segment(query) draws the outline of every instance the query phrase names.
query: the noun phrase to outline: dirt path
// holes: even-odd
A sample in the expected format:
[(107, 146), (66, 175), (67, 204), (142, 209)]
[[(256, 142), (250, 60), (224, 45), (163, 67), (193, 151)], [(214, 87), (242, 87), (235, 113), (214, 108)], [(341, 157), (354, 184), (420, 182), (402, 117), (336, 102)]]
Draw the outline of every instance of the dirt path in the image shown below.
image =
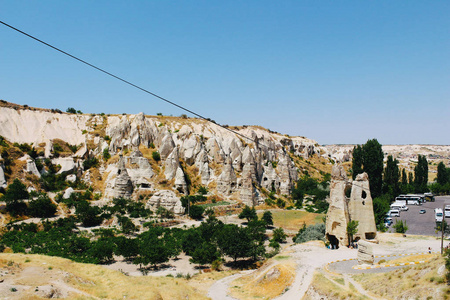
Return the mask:
[[(329, 263), (346, 259), (355, 259), (357, 256), (357, 250), (343, 247), (337, 250), (331, 250), (326, 248), (315, 242), (304, 243), (306, 244), (293, 245), (282, 255), (288, 255), (295, 259), (297, 263), (296, 275), (293, 283), (289, 288), (289, 290), (275, 299), (279, 300), (302, 299), (312, 282), (314, 273), (318, 269), (322, 268)], [(379, 239), (381, 243), (373, 245), (373, 250), (375, 255), (385, 255), (426, 252), (429, 246), (434, 251), (438, 250), (441, 242), (433, 238), (410, 236), (404, 237), (400, 235), (392, 234), (380, 234)], [(239, 274), (224, 278), (212, 286), (209, 291), (208, 296), (214, 299), (234, 299), (226, 295), (230, 282), (242, 275)], [(371, 299), (378, 299), (371, 295), (359, 284), (352, 279), (351, 276), (345, 276), (345, 280), (349, 282), (363, 295)]]

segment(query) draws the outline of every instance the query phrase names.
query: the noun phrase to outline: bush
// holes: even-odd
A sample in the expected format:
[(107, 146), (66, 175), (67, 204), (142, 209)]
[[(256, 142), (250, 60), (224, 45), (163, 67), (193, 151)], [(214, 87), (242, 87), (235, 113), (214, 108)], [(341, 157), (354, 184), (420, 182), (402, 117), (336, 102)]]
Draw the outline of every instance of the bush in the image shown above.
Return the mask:
[(111, 156), (109, 152), (108, 148), (105, 148), (103, 151), (103, 157), (106, 162)]
[(286, 240), (287, 236), (284, 231), (283, 228), (277, 228), (273, 230), (273, 235), (272, 240), (278, 242), (278, 243), (282, 243), (286, 242)]
[(395, 225), (393, 226), (395, 229), (396, 233), (404, 233), (408, 230), (408, 226), (406, 224), (406, 220), (404, 223), (403, 220), (399, 220), (401, 221), (396, 221)]
[(298, 234), (295, 238), (295, 243), (302, 243), (313, 240), (320, 240), (324, 241), (325, 239), (325, 224), (321, 223), (323, 224), (318, 224), (309, 226), (305, 228), (300, 229), (299, 233)]
[(87, 159), (83, 162), (84, 171), (85, 170), (87, 170), (91, 168), (96, 167), (99, 165), (99, 162), (97, 158), (95, 157), (91, 157)]
[(198, 220), (202, 218), (203, 217), (204, 209), (204, 208), (198, 205), (191, 205), (189, 211), (189, 217), (193, 219)]
[(46, 195), (40, 195), (36, 200), (32, 200), (29, 204), (28, 212), (30, 216), (35, 217), (42, 218), (46, 218), (54, 216), (57, 210), (57, 208), (55, 204), (53, 204), (49, 197)]
[(157, 162), (161, 160), (161, 159), (160, 155), (158, 151), (153, 151), (152, 154), (153, 161), (154, 160)]

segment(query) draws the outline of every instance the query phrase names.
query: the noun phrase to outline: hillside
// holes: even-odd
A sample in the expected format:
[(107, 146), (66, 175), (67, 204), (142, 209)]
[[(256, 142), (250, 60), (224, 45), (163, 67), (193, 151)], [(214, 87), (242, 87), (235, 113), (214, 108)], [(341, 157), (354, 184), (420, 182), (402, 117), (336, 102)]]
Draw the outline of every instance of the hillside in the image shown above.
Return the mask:
[[(60, 166), (59, 173), (72, 174), (95, 188), (94, 193), (101, 193), (102, 198), (109, 199), (122, 193), (121, 189), (130, 189), (131, 196), (136, 199), (141, 194), (150, 194), (162, 189), (172, 191), (176, 197), (191, 193), (194, 187), (202, 185), (208, 188), (210, 192), (226, 199), (239, 200), (251, 205), (261, 204), (269, 191), (273, 191), (280, 196), (288, 194), (299, 176), (306, 173), (319, 179), (332, 168), (325, 151), (315, 141), (302, 137), (292, 137), (272, 132), (257, 126), (247, 126), (227, 127), (236, 133), (201, 119), (182, 117), (136, 115), (74, 114), (65, 113), (55, 110), (38, 109), (2, 102), (0, 108), (0, 135), (11, 145), (28, 145), (35, 148), (37, 154), (34, 160), (26, 156), (20, 157), (19, 151), (11, 156), (24, 162), (16, 164), (13, 176), (7, 176), (8, 183), (15, 177), (30, 179), (26, 174), (31, 173), (38, 177), (45, 171), (39, 162), (49, 158), (54, 165)], [(123, 155), (123, 163), (130, 178), (125, 183), (125, 187), (118, 187), (119, 155)], [(98, 163), (89, 168), (82, 162), (98, 158)], [(33, 180), (28, 180), (28, 184), (33, 184)]]

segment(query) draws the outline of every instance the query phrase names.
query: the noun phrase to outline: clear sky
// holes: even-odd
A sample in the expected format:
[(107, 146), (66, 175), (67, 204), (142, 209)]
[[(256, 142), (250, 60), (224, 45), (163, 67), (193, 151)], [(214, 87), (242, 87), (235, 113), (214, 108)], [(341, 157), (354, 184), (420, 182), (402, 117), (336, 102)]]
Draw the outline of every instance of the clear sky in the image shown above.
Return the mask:
[[(259, 125), (284, 134), (305, 136), (323, 144), (365, 143), (369, 138), (377, 138), (381, 144), (450, 144), (450, 1), (223, 1), (90, 1), (40, 1), (0, 0), (0, 20), (7, 23), (181, 105), (222, 124), (235, 125)], [(0, 24), (0, 99), (37, 107), (66, 109), (71, 106), (86, 113), (136, 113), (173, 115), (178, 116), (185, 112), (75, 61)]]

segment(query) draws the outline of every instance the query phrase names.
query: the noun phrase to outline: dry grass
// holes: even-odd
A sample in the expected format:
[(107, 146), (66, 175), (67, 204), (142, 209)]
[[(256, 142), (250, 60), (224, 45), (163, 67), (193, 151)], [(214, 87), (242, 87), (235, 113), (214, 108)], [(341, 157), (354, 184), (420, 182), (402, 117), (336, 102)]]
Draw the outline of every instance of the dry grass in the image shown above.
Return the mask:
[(332, 280), (323, 274), (315, 271), (312, 283), (309, 289), (314, 291), (318, 294), (314, 295), (305, 295), (304, 300), (313, 300), (317, 299), (317, 296), (323, 297), (326, 299), (349, 299), (347, 300), (356, 299), (366, 299), (366, 297), (362, 295), (353, 289), (349, 285), (349, 288), (345, 288), (341, 283), (344, 283), (344, 279), (339, 277), (333, 277)]
[(430, 259), (430, 261), (422, 264), (410, 266), (386, 273), (368, 274), (357, 275), (353, 277), (367, 290), (382, 298), (388, 297), (392, 299), (448, 299), (448, 289), (443, 276), (437, 275), (437, 270), (444, 265), (444, 260), (441, 256)]
[[(64, 279), (67, 285), (86, 293), (93, 298), (120, 299), (206, 299), (208, 298), (195, 287), (190, 286), (189, 281), (181, 278), (155, 277), (129, 277), (117, 271), (110, 270), (96, 265), (75, 263), (66, 259), (55, 257), (48, 257), (40, 255), (6, 254), (4, 252), (0, 257), (3, 266), (6, 264), (12, 264), (17, 272), (28, 267), (43, 267), (54, 272), (63, 271), (68, 273)], [(33, 287), (43, 283), (45, 273), (33, 279), (28, 277), (27, 283)], [(86, 296), (72, 294), (68, 299), (86, 299)], [(51, 276), (49, 275), (47, 284), (50, 284)]]
[[(276, 227), (280, 227), (286, 230), (294, 231), (298, 231), (302, 227), (304, 222), (307, 226), (312, 225), (322, 223), (323, 214), (310, 213), (305, 211), (293, 210), (271, 210), (273, 218), (274, 226)], [(257, 215), (260, 219), (263, 214), (262, 212)]]
[(290, 285), (293, 283), (295, 276), (295, 262), (290, 259), (284, 259), (282, 260), (278, 260), (278, 263), (273, 263), (277, 260), (270, 260), (264, 264), (266, 265), (251, 274), (242, 277), (230, 283), (231, 296), (240, 299), (272, 299), (280, 295), (289, 289)]
[(422, 255), (417, 255), (407, 256), (392, 260), (387, 261), (383, 264), (390, 264), (403, 263), (421, 261), (426, 261), (436, 256), (435, 254), (420, 254)]

